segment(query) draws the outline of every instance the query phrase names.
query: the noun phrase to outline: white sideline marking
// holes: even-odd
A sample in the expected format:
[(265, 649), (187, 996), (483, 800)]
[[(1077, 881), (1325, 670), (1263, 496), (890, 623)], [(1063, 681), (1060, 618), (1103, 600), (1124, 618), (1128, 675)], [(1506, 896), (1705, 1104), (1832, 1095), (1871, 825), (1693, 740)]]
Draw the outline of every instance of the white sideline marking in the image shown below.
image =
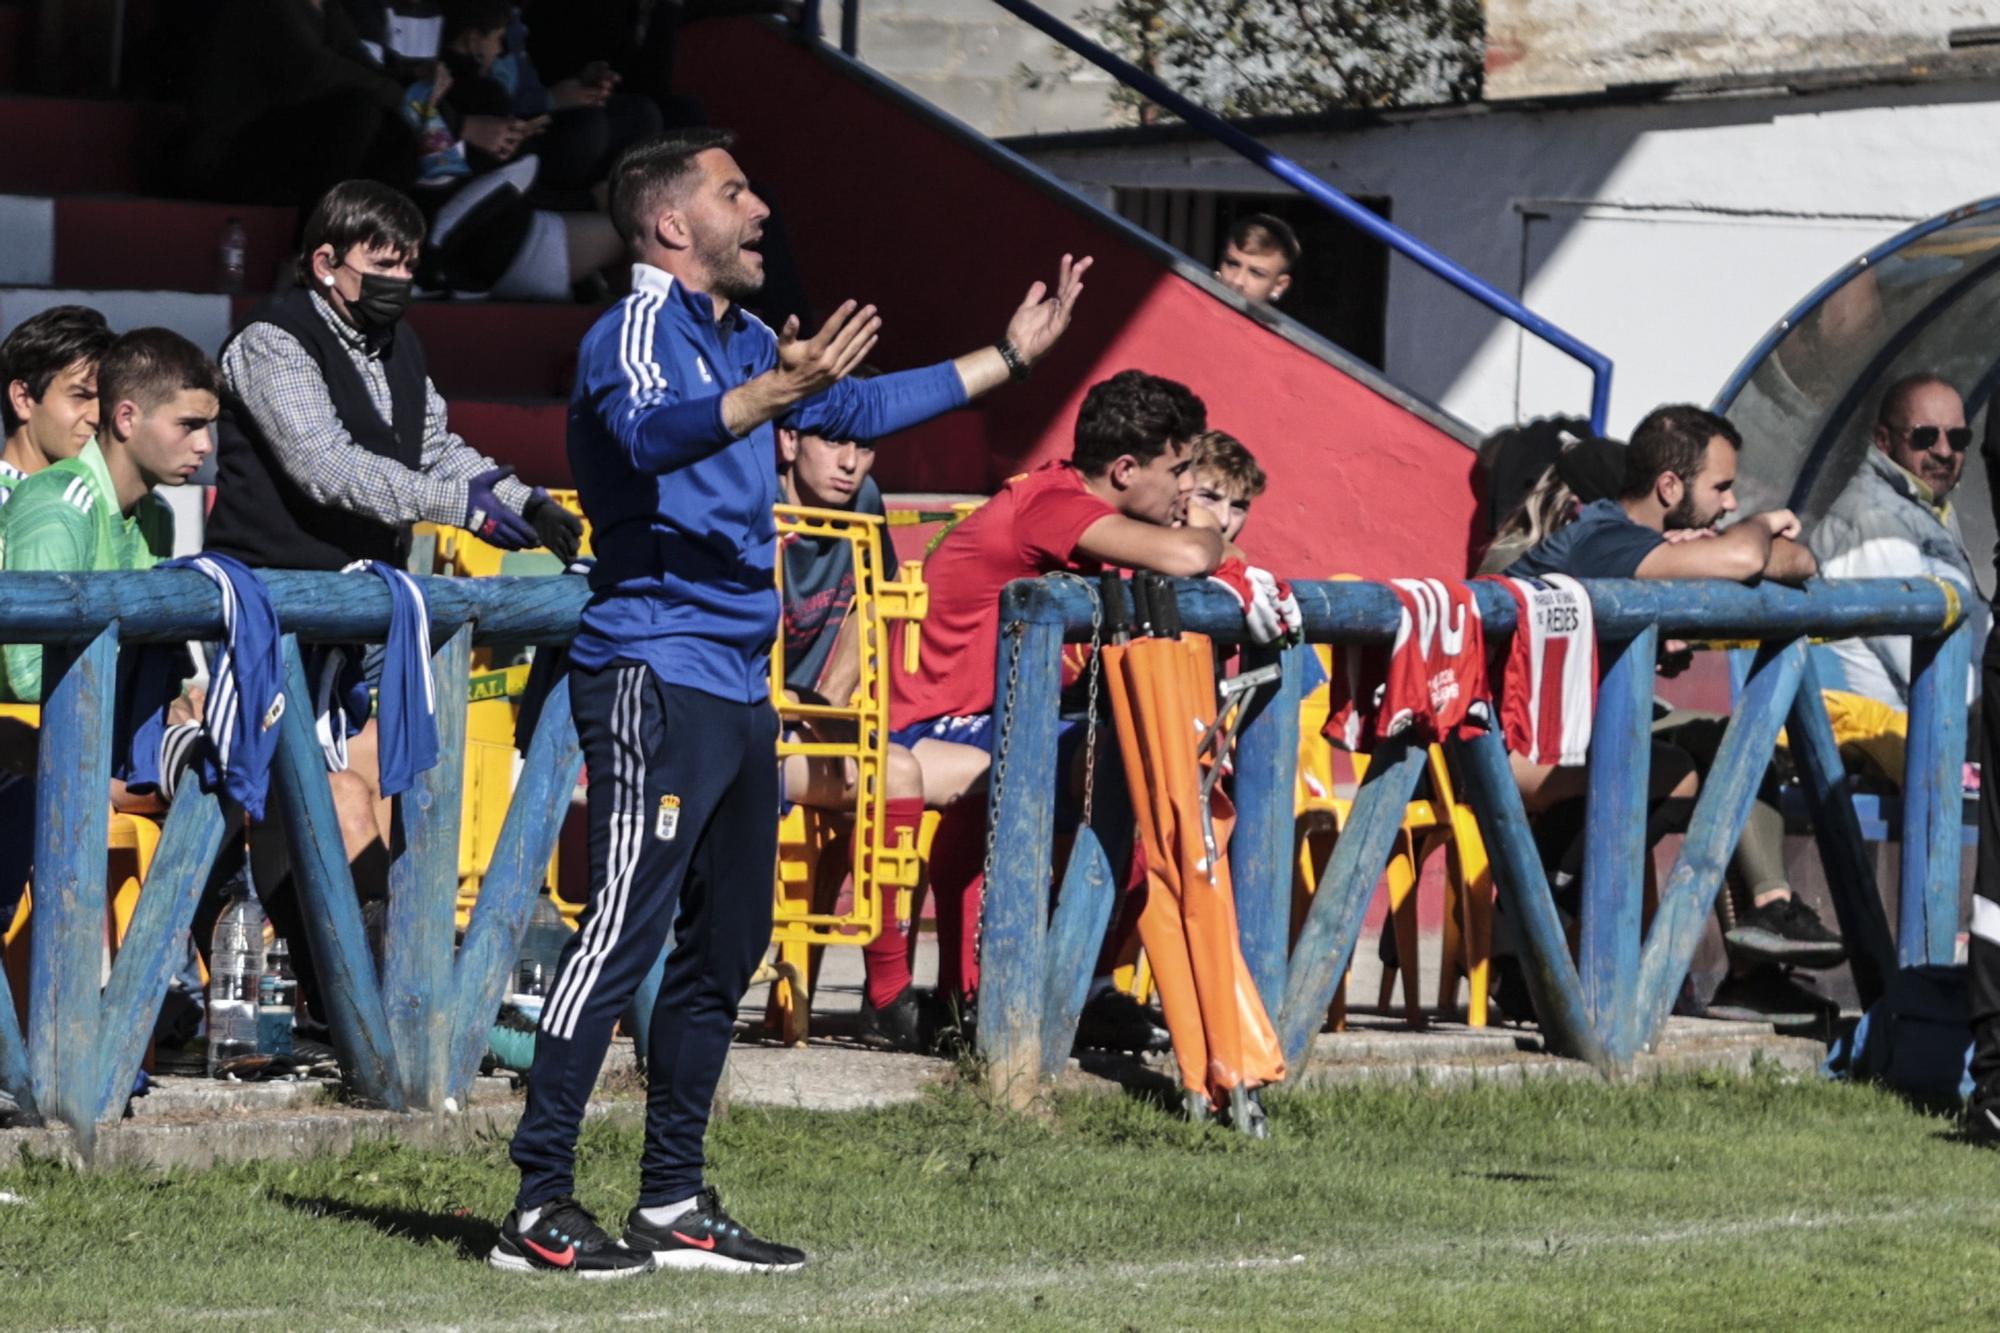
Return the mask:
[[(1933, 1223), (1951, 1218), (2000, 1219), (2000, 1205), (1953, 1203), (1875, 1213), (1792, 1213), (1727, 1222), (1693, 1222), (1677, 1227), (1590, 1233), (1558, 1233), (1483, 1240), (1455, 1240), (1416, 1245), (1394, 1243), (1274, 1257), (1077, 1265), (1038, 1264), (967, 1279), (897, 1282), (853, 1292), (853, 1299), (813, 1286), (814, 1266), (792, 1275), (744, 1275), (741, 1286), (755, 1297), (685, 1300), (653, 1309), (593, 1313), (590, 1320), (626, 1324), (661, 1322), (683, 1324), (693, 1315), (772, 1316), (785, 1296), (794, 1292), (821, 1307), (811, 1312), (785, 1311), (787, 1321), (851, 1324), (868, 1311), (938, 1298), (1073, 1287), (1079, 1280), (1141, 1284), (1153, 1280), (1311, 1268), (1362, 1267), (1389, 1262), (1472, 1256), (1487, 1252), (1580, 1258), (1593, 1249), (1642, 1248), (1801, 1231), (1833, 1231), (1851, 1227)], [(398, 1324), (417, 1333), (462, 1333), (482, 1329), (561, 1331), (574, 1326), (574, 1319), (515, 1317), (483, 1323)], [(246, 1322), (273, 1310), (174, 1310), (171, 1317), (197, 1324)], [(379, 1299), (356, 1302), (354, 1306), (397, 1310), (398, 1304)], [(544, 1285), (558, 1290), (564, 1279), (550, 1278)], [(640, 1284), (674, 1281), (666, 1277), (638, 1280)]]

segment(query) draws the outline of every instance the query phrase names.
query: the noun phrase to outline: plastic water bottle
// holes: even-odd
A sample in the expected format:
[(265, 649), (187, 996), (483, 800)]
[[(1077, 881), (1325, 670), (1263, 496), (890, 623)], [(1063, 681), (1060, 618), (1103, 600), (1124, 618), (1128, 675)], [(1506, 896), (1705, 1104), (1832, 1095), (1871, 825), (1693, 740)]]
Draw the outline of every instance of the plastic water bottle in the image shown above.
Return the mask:
[(525, 1018), (538, 1023), (547, 997), (548, 979), (542, 961), (532, 957), (522, 957), (517, 965), (514, 989), (506, 998)]
[(246, 286), (248, 239), (247, 230), (239, 217), (228, 218), (220, 234), (218, 255), (219, 261), (219, 284), (222, 292), (231, 295), (242, 294)]
[(261, 1053), (276, 1056), (290, 1056), (292, 1052), (297, 982), (292, 969), (288, 942), (282, 937), (276, 937), (269, 946), (259, 988), (258, 1013), (258, 1046)]
[(208, 1072), (213, 1078), (227, 1062), (258, 1053), (258, 991), (264, 967), (263, 933), (264, 919), (260, 905), (246, 887), (238, 886), (215, 925), (210, 956), (210, 989), (208, 1009)]

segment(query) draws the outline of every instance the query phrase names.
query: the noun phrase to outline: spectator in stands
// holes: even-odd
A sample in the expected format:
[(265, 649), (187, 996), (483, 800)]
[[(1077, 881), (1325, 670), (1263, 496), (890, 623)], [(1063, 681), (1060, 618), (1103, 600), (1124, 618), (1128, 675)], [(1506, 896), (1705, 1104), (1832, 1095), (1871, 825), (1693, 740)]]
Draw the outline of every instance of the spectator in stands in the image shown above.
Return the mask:
[[(1967, 698), (1978, 695), (1978, 668), (1992, 615), (1981, 594), (1950, 497), (1961, 476), (1972, 436), (1958, 391), (1945, 379), (1925, 372), (1898, 379), (1882, 394), (1873, 431), (1873, 444), (1854, 477), (1815, 529), (1811, 543), (1824, 575), (1831, 578), (1935, 578), (1954, 584), (1976, 627)], [(1911, 670), (1909, 640), (1901, 635), (1842, 640), (1827, 649), (1838, 658), (1845, 689), (1907, 710)]]
[[(925, 562), (930, 608), (920, 627), (920, 670), (892, 675), (892, 737), (914, 753), (922, 769), (926, 804), (947, 811), (931, 850), (930, 881), (937, 900), (940, 948), (939, 988), (942, 999), (968, 1005), (978, 986), (973, 953), (984, 851), (983, 793), (991, 754), (998, 629), (994, 605), (1007, 582), (1058, 572), (1092, 575), (1110, 565), (1185, 577), (1222, 576), (1251, 612), (1251, 624), (1298, 623), (1296, 602), (1281, 607), (1275, 582), (1247, 568), (1210, 511), (1187, 504), (1193, 485), (1193, 443), (1206, 429), (1206, 407), (1185, 385), (1130, 369), (1091, 387), (1078, 413), (1072, 457), (1011, 480), (994, 498), (953, 528)], [(1105, 1045), (1152, 1045), (1154, 1024), (1127, 997), (1106, 989), (1085, 1006), (1090, 1031), (1126, 1033)], [(1074, 758), (1083, 738), (1080, 722), (1062, 726), (1064, 753)]]
[[(848, 541), (790, 534), (782, 538), (783, 636), (787, 692), (797, 699), (846, 705), (857, 694), (860, 678), (860, 640), (847, 616), (855, 594), (853, 560)], [(784, 503), (877, 516), (886, 514), (879, 488), (869, 474), (875, 461), (874, 442), (830, 439), (780, 425), (777, 432), (781, 497)], [(892, 892), (881, 935), (863, 951), (866, 974), (859, 1035), (866, 1044), (913, 1051), (928, 1047), (931, 1022), (925, 995), (911, 984), (906, 924), (895, 919)], [(782, 786), (787, 800), (816, 808), (852, 809), (856, 776), (851, 762), (793, 755), (783, 761)], [(889, 745), (885, 765), (885, 842), (892, 846), (906, 829), (914, 846), (924, 814), (922, 774), (913, 755), (901, 745)], [(879, 529), (882, 571), (896, 570), (895, 546), (886, 527)]]
[[(1722, 531), (1718, 524), (1738, 507), (1733, 488), (1742, 438), (1728, 419), (1691, 405), (1658, 407), (1639, 424), (1626, 451), (1618, 499), (1594, 499), (1507, 568), (1508, 575), (1530, 577), (1554, 572), (1582, 578), (1699, 579), (1805, 581), (1818, 569), (1811, 553), (1797, 542), (1798, 520), (1786, 510), (1749, 515)], [(1716, 996), (1714, 1008), (1813, 1015), (1824, 1011), (1824, 1002), (1769, 968), (1751, 968), (1754, 963), (1830, 968), (1845, 956), (1839, 940), (1789, 887), (1782, 857), (1783, 821), (1767, 789), (1751, 812), (1733, 861), (1750, 905), (1725, 937), (1740, 970)], [(1654, 734), (1692, 755), (1703, 777), (1712, 766), (1727, 723), (1726, 717), (1674, 712), (1656, 722)]]
[(1201, 433), (1192, 444), (1192, 489), (1188, 501), (1189, 509), (1200, 508), (1209, 512), (1225, 541), (1234, 543), (1247, 522), (1253, 502), (1264, 493), (1268, 479), (1248, 449), (1226, 432), (1212, 430)]
[[(511, 0), (455, 0), (447, 6), (442, 55), (453, 79), (452, 101), (465, 113), (464, 130), (477, 167), (505, 161), (521, 148), (540, 158), (536, 193), (583, 196), (570, 202), (588, 207), (587, 191), (603, 183), (618, 152), (661, 129), (660, 109), (648, 98), (619, 90), (620, 76), (605, 59), (593, 58), (546, 86), (527, 50), (528, 30)], [(515, 143), (493, 143), (494, 137), (513, 134)]]
[(215, 16), (192, 97), (191, 122), (183, 163), (189, 189), (207, 197), (301, 207), (340, 180), (364, 176), (406, 180), (414, 169), (415, 140), (398, 114), (404, 87), (370, 60), (340, 0), (229, 0)]
[(446, 58), (431, 65), (406, 90), (402, 111), (420, 147), (411, 191), (429, 218), (430, 239), (416, 273), (426, 290), (538, 301), (564, 301), (588, 287), (592, 296), (604, 286), (600, 271), (617, 262), (624, 250), (610, 221), (597, 211), (559, 213), (530, 203), (545, 166), (541, 157), (522, 148), (540, 137), (550, 117), (518, 118), (509, 111), (510, 92), (493, 75), (512, 13), (509, 5), (488, 0), (455, 5), (446, 30)]
[(18, 483), (55, 462), (77, 456), (98, 430), (97, 372), (99, 360), (115, 339), (104, 318), (96, 309), (77, 305), (54, 306), (23, 321), (0, 344), (0, 422), (4, 423), (5, 441), (0, 453), (0, 505), (4, 505)]
[(1230, 229), (1215, 276), (1254, 307), (1277, 303), (1291, 286), (1293, 273), (1303, 253), (1295, 233), (1288, 223), (1270, 214), (1257, 213), (1241, 218)]

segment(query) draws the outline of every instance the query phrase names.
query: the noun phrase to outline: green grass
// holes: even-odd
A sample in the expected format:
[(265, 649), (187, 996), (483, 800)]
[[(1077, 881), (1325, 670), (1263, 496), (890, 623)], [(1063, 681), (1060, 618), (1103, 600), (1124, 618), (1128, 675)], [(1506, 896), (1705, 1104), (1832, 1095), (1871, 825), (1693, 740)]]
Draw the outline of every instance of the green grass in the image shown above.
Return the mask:
[[(1043, 1118), (994, 1115), (965, 1093), (865, 1115), (737, 1110), (711, 1136), (712, 1171), (733, 1211), (767, 1233), (811, 1248), (816, 1263), (799, 1276), (749, 1279), (660, 1273), (613, 1285), (490, 1273), (479, 1261), (513, 1189), (502, 1141), (457, 1156), (374, 1145), (345, 1158), (178, 1174), (80, 1174), (35, 1161), (0, 1171), (0, 1187), (29, 1201), (0, 1208), (0, 1327), (620, 1327), (658, 1320), (676, 1327), (1005, 1328), (1560, 1327), (1596, 1325), (1678, 1328), (2000, 1327), (2000, 1157), (1960, 1143), (1950, 1124), (1875, 1090), (1766, 1076), (1683, 1079), (1623, 1088), (1578, 1084), (1461, 1091), (1365, 1090), (1274, 1096), (1269, 1143), (1190, 1127), (1142, 1101), (1102, 1096), (1063, 1099)], [(636, 1131), (594, 1128), (583, 1142), (581, 1193), (614, 1226), (635, 1194)]]

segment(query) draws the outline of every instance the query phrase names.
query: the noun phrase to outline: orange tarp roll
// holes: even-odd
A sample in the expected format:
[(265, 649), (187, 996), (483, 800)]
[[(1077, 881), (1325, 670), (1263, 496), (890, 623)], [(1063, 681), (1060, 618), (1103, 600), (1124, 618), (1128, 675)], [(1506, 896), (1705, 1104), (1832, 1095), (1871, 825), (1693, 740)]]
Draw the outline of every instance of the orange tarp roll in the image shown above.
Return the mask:
[(1178, 639), (1148, 638), (1102, 648), (1104, 674), (1147, 865), (1147, 898), (1139, 923), (1140, 938), (1151, 965), (1185, 1088), (1205, 1095), (1213, 1109), (1226, 1109), (1232, 1088), (1252, 1089), (1283, 1079), (1284, 1067), (1276, 1035), (1241, 954), (1226, 852), (1234, 810), (1218, 786), (1210, 796), (1218, 855), (1212, 865), (1204, 839), (1201, 778), (1211, 760), (1198, 759), (1199, 744), (1216, 717), (1213, 651), (1207, 637), (1190, 634)]

